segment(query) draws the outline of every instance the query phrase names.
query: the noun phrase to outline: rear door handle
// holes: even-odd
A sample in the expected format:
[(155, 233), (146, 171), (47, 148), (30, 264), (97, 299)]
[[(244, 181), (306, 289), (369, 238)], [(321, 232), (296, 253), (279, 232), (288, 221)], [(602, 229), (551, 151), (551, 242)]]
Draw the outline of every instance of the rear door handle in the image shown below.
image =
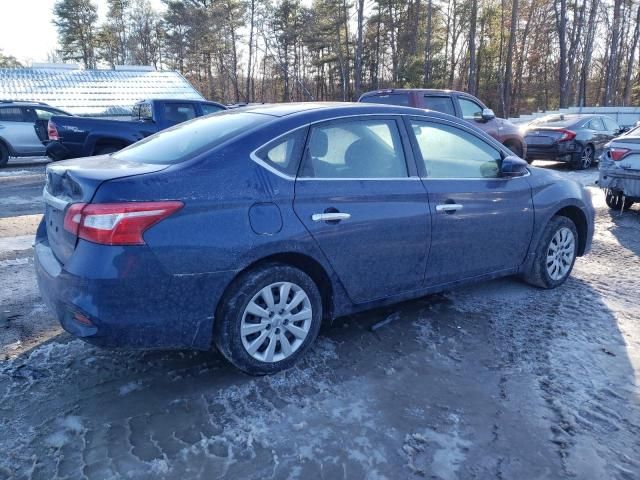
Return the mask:
[(441, 204), (436, 206), (436, 211), (439, 212), (454, 212), (462, 209), (463, 205), (461, 204), (449, 203), (445, 204)]
[(311, 218), (314, 222), (327, 221), (337, 221), (350, 219), (351, 215), (349, 213), (337, 212), (331, 212), (329, 213), (319, 213), (313, 214)]

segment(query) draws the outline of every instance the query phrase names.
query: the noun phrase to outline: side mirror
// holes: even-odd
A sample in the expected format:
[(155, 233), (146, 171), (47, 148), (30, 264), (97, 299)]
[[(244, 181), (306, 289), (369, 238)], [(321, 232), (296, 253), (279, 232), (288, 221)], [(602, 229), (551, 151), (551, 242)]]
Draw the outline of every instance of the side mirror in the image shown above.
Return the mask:
[(486, 108), (482, 110), (481, 115), (479, 121), (487, 122), (495, 118), (495, 114), (492, 109)]
[(528, 165), (526, 161), (518, 157), (513, 155), (509, 155), (502, 160), (500, 171), (502, 177), (510, 178), (511, 177), (518, 177), (524, 175), (527, 171), (527, 167)]

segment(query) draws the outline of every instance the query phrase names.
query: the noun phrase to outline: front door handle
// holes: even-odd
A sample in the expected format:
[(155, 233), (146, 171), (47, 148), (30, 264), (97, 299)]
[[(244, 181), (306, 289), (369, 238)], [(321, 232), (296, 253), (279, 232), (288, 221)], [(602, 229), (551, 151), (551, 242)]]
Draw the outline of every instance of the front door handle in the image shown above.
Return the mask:
[(447, 203), (445, 204), (441, 204), (436, 206), (436, 211), (439, 212), (454, 212), (462, 209), (464, 205), (452, 203)]
[(337, 212), (330, 212), (328, 213), (319, 213), (313, 214), (311, 218), (314, 222), (327, 221), (338, 221), (350, 219), (351, 215), (349, 213)]

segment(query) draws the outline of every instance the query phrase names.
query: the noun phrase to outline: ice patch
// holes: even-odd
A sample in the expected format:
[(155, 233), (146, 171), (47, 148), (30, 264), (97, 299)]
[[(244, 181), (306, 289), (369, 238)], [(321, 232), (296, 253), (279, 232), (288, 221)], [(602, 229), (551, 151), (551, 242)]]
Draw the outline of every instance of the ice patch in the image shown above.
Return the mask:
[(0, 204), (5, 205), (25, 205), (37, 203), (42, 203), (43, 201), (42, 196), (37, 196), (29, 198), (27, 197), (11, 196), (7, 196), (9, 197), (0, 198)]
[(0, 171), (0, 177), (26, 176), (42, 175), (40, 173), (26, 170), (15, 170), (13, 171)]
[(8, 260), (0, 260), (0, 267), (10, 267), (14, 266), (25, 265), (29, 263), (29, 258), (24, 257), (26, 258), (20, 258)]
[(0, 252), (11, 252), (16, 251), (27, 250), (31, 249), (35, 239), (35, 235), (23, 235), (19, 236), (0, 238)]
[(84, 429), (83, 425), (79, 416), (71, 415), (65, 418), (61, 421), (61, 425), (69, 432), (76, 434), (82, 433)]
[(48, 436), (45, 440), (45, 444), (50, 447), (58, 449), (62, 448), (67, 442), (68, 442), (69, 438), (65, 431), (59, 430)]
[(137, 381), (133, 381), (135, 382), (130, 382), (124, 385), (119, 388), (119, 395), (121, 396), (125, 396), (134, 391), (141, 390), (142, 386), (141, 382)]

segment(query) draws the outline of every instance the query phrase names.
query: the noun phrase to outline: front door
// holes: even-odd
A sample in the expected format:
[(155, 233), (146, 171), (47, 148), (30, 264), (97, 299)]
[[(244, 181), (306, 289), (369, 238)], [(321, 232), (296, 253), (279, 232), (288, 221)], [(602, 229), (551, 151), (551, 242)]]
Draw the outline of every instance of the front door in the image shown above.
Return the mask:
[(527, 253), (533, 230), (534, 213), (530, 186), (527, 177), (501, 178), (499, 172), (502, 152), (476, 134), (453, 125), (411, 119), (410, 123), (414, 146), (423, 175), (423, 182), (428, 192), (432, 218), (432, 242), (424, 281), (430, 286), (447, 283), (514, 268), (522, 264)]
[(428, 198), (423, 185), (405, 156), (405, 147), (409, 149), (401, 120), (390, 118), (360, 116), (318, 124), (311, 127), (301, 167), (296, 181), (294, 207), (297, 215), (317, 242), (352, 300), (358, 303), (391, 296), (406, 291), (417, 289), (421, 286), (428, 252), (430, 229)]
[(0, 107), (0, 136), (5, 137), (17, 155), (31, 155), (40, 153), (44, 153), (44, 148), (42, 143), (38, 137), (35, 127), (35, 121), (25, 108), (17, 106)]

